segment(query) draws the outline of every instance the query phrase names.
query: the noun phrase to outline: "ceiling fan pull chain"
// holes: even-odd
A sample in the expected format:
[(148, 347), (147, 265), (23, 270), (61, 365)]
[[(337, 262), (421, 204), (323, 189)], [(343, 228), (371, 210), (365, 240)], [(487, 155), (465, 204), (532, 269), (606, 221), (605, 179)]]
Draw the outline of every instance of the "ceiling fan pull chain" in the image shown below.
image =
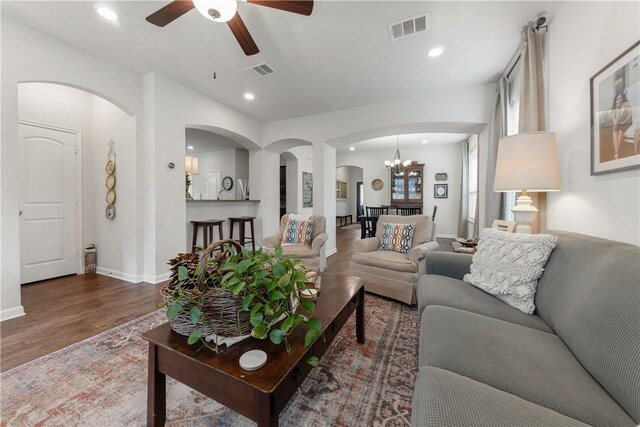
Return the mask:
[(213, 30), (213, 78), (215, 81), (217, 76), (216, 73), (216, 43), (215, 26), (212, 26)]

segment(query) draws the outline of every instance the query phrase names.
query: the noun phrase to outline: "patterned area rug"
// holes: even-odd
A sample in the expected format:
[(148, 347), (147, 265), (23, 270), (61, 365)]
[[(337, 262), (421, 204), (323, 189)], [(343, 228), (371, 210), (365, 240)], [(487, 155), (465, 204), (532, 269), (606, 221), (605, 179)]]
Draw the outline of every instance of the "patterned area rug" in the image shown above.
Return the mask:
[[(1, 426), (142, 426), (146, 421), (147, 343), (139, 335), (166, 321), (163, 312), (158, 311), (1, 374)], [(360, 346), (355, 339), (355, 316), (351, 317), (323, 358), (320, 366), (311, 372), (280, 416), (280, 424), (284, 426), (409, 426), (413, 388), (417, 371), (419, 325), (416, 308), (367, 294), (366, 301), (366, 343)], [(167, 424), (173, 426), (255, 426), (253, 422), (168, 377), (167, 390)]]

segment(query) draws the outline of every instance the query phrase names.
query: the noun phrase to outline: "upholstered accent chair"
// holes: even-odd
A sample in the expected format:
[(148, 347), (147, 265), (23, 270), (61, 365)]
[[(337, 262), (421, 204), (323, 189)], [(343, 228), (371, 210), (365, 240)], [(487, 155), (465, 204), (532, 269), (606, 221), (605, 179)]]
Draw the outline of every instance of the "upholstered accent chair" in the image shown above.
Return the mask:
[[(328, 239), (328, 234), (325, 232), (326, 222), (323, 216), (310, 215), (310, 220), (314, 221), (311, 245), (288, 245), (282, 246), (283, 254), (299, 259), (303, 261), (307, 269), (324, 271), (326, 267), (326, 255), (323, 247)], [(282, 216), (280, 223), (280, 233), (264, 238), (263, 243), (266, 252), (274, 253), (276, 246), (280, 246), (282, 242), (282, 238), (289, 220), (289, 213)]]
[[(379, 218), (375, 237), (359, 240), (354, 243), (354, 251), (350, 265), (350, 274), (366, 280), (365, 287), (367, 291), (391, 298), (410, 304), (416, 304), (415, 286), (419, 279), (425, 272), (425, 257), (427, 252), (438, 250), (439, 246), (434, 237), (435, 233), (435, 226), (430, 217), (419, 215), (408, 216), (392, 215), (381, 215)], [(404, 224), (415, 223), (415, 227), (410, 252), (406, 254), (387, 250), (380, 250), (385, 223)]]

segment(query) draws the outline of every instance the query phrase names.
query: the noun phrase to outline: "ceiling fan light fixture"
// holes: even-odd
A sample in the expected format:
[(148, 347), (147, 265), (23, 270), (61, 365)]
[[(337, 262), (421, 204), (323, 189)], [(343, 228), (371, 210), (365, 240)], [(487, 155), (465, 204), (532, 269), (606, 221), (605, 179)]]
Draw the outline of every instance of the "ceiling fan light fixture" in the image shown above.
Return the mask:
[(200, 13), (208, 19), (217, 22), (226, 22), (230, 20), (235, 16), (237, 9), (237, 0), (193, 0), (193, 4)]

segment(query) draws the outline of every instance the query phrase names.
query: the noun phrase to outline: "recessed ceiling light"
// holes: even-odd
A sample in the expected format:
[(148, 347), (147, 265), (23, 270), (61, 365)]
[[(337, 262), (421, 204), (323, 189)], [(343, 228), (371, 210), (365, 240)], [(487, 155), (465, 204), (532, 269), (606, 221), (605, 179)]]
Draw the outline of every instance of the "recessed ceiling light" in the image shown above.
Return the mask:
[(188, 148), (186, 149), (193, 150), (194, 148), (194, 146), (190, 145), (186, 147)]
[(428, 142), (428, 140), (424, 139), (426, 140), (422, 140), (423, 145), (424, 144), (427, 144)]
[(112, 10), (106, 7), (102, 6), (101, 6), (96, 9), (97, 13), (104, 18), (110, 21), (114, 21), (118, 20), (118, 15)]
[(436, 57), (440, 56), (444, 51), (444, 47), (442, 46), (432, 48), (428, 53), (428, 56), (433, 58)]
[(251, 93), (245, 93), (244, 96), (245, 99), (250, 100), (252, 100), (256, 97)]
[(350, 151), (354, 151), (355, 149), (355, 147), (350, 147), (349, 149)]

